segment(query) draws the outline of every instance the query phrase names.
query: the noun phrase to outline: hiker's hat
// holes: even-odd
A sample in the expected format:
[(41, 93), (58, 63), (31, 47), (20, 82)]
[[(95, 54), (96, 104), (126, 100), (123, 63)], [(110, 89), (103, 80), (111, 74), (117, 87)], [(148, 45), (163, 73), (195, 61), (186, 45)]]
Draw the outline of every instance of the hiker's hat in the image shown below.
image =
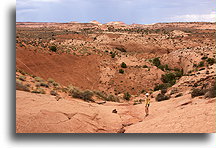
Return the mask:
[(147, 96), (149, 96), (149, 93), (144, 94)]

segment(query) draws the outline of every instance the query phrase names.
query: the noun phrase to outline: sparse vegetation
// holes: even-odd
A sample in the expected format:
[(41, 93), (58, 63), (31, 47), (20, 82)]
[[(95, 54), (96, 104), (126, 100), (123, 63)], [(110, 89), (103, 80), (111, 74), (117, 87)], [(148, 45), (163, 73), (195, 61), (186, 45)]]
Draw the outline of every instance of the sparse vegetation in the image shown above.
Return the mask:
[(156, 65), (154, 66), (159, 67), (161, 64), (159, 58), (157, 57), (158, 58), (154, 58), (152, 61), (153, 65)]
[(69, 92), (72, 97), (81, 99), (88, 102), (90, 101), (91, 102), (95, 102), (92, 98), (94, 94), (93, 93), (92, 91), (88, 90), (82, 91), (76, 88), (71, 88)]
[(45, 90), (41, 88), (38, 88), (30, 92), (35, 93), (42, 94), (46, 94)]
[(48, 78), (47, 82), (48, 80), (48, 83), (54, 83), (55, 82), (52, 78)]
[(44, 80), (43, 79), (39, 77), (35, 77), (35, 81), (39, 82), (43, 82)]
[(106, 101), (119, 102), (120, 102), (119, 98), (113, 95), (109, 95), (106, 99)]
[(119, 73), (124, 74), (124, 70), (123, 69), (119, 69)]
[(205, 56), (204, 56), (200, 59), (205, 60), (209, 57)]
[(49, 50), (50, 48), (50, 51), (54, 52), (58, 51), (57, 50), (56, 46), (50, 46)]
[(30, 92), (30, 90), (29, 85), (24, 85), (21, 81), (17, 80), (16, 81), (16, 90), (18, 90)]
[(204, 61), (200, 61), (198, 65), (196, 66), (199, 67), (203, 67), (204, 65)]
[(17, 78), (22, 81), (26, 81), (26, 76), (21, 75)]
[(122, 62), (121, 65), (122, 68), (127, 68), (127, 67), (126, 63)]
[(143, 65), (143, 68), (148, 68), (148, 66), (147, 65)]
[(181, 78), (183, 75), (183, 69), (181, 69), (181, 70), (176, 68), (174, 69), (175, 71), (174, 73), (170, 72), (162, 75), (161, 80), (163, 83), (164, 84), (159, 84), (154, 87), (154, 91), (165, 89), (168, 89), (166, 88), (170, 87), (175, 84), (177, 79)]
[(213, 65), (216, 61), (214, 58), (209, 58), (208, 57), (207, 62), (209, 65)]
[(131, 97), (130, 93), (126, 92), (127, 93), (124, 93), (123, 99), (129, 101)]
[(116, 54), (115, 53), (111, 53), (111, 57), (114, 58), (115, 58)]

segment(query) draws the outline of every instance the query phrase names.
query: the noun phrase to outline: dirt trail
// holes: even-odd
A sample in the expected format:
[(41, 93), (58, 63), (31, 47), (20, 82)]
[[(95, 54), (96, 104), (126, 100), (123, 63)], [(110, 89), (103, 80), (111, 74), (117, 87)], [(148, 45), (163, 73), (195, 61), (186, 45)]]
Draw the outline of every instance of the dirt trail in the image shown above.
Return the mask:
[[(150, 115), (144, 119), (144, 104), (136, 105), (125, 103), (118, 103), (108, 102), (102, 105), (90, 103), (75, 99), (67, 100), (63, 99), (56, 101), (55, 97), (48, 95), (34, 94), (17, 90), (16, 106), (16, 132), (19, 133), (162, 133), (166, 132), (181, 133), (186, 133), (191, 132), (196, 133), (209, 132), (207, 133), (215, 132), (215, 99), (202, 99), (196, 98), (191, 100), (189, 96), (181, 97), (158, 103), (153, 101), (150, 108)], [(113, 113), (113, 109), (117, 111), (117, 113)]]

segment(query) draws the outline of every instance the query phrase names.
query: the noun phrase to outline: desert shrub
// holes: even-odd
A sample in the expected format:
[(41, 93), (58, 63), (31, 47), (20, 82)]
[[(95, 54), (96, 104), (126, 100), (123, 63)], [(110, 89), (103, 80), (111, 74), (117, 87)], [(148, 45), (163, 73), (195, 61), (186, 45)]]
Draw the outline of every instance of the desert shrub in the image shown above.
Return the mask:
[(183, 69), (179, 70), (181, 71), (176, 71), (175, 73), (175, 77), (178, 77), (179, 78), (183, 76)]
[(35, 77), (35, 80), (38, 82), (43, 82), (44, 80), (43, 79), (39, 77)]
[(131, 97), (131, 95), (127, 92), (125, 93), (124, 94), (123, 99), (129, 101)]
[(142, 101), (144, 100), (140, 99), (138, 100), (134, 100), (133, 106), (134, 105), (142, 104)]
[(122, 47), (116, 47), (116, 49), (122, 52), (126, 52), (126, 50)]
[(57, 50), (56, 46), (50, 46), (49, 48), (52, 52), (56, 52)]
[(159, 102), (162, 101), (170, 99), (169, 98), (169, 97), (165, 95), (160, 93), (160, 95), (159, 93), (155, 99), (155, 100)]
[(167, 64), (165, 65), (164, 66), (165, 70), (170, 70)]
[(209, 57), (205, 56), (204, 56), (200, 59), (205, 60)]
[(141, 93), (145, 93), (146, 92), (143, 88), (143, 90), (141, 90)]
[(207, 62), (209, 65), (213, 65), (216, 61), (214, 58), (209, 58), (208, 57)]
[(195, 97), (204, 95), (206, 92), (206, 90), (202, 89), (193, 89), (191, 93), (191, 97), (194, 98)]
[(54, 81), (52, 84), (54, 84), (52, 85), (56, 87), (60, 86), (60, 84)]
[(193, 64), (193, 67), (197, 67), (197, 64)]
[(67, 87), (64, 87), (60, 89), (63, 91), (61, 92), (68, 93), (68, 91), (69, 91)]
[(120, 102), (119, 98), (113, 95), (109, 95), (107, 98), (107, 101), (118, 102)]
[(57, 96), (58, 94), (55, 90), (51, 90), (50, 93), (50, 95)]
[(113, 58), (115, 58), (116, 54), (114, 53), (112, 53), (111, 56)]
[(122, 68), (127, 68), (127, 67), (126, 63), (122, 62), (121, 65)]
[(199, 62), (200, 63), (196, 66), (199, 67), (203, 67), (204, 65), (204, 61), (203, 61)]
[(165, 65), (160, 65), (157, 67), (163, 71), (165, 71)]
[(124, 70), (123, 69), (119, 69), (119, 73), (124, 74)]
[(152, 61), (153, 64), (157, 67), (159, 67), (161, 64), (159, 58), (157, 57), (158, 58), (154, 58)]
[(38, 88), (34, 90), (33, 89), (32, 93), (45, 94), (46, 93), (44, 89), (40, 88)]
[(81, 91), (78, 89), (74, 88), (70, 90), (70, 94), (72, 97), (81, 99), (88, 102), (91, 101), (91, 102), (95, 102), (92, 98), (94, 94), (93, 93), (93, 92), (88, 90), (82, 91)]
[(21, 81), (17, 80), (16, 81), (16, 90), (18, 90), (30, 92), (29, 86), (28, 85), (24, 85)]
[(94, 94), (100, 98), (100, 99), (107, 100), (107, 95), (105, 93), (98, 91), (94, 91)]
[(177, 68), (172, 69), (175, 71), (181, 71), (179, 70), (181, 69)]
[(24, 81), (26, 80), (26, 77), (22, 75), (21, 74), (18, 78), (19, 80)]
[(40, 82), (39, 82), (35, 83), (36, 88), (37, 87), (40, 87), (40, 85), (41, 87)]
[(143, 65), (143, 68), (148, 68), (148, 66), (147, 65)]
[(51, 78), (49, 78), (47, 79), (48, 83), (51, 83), (56, 82)]
[(41, 81), (40, 86), (44, 87), (49, 88), (49, 85), (47, 83), (43, 82), (42, 83)]
[(22, 70), (18, 70), (18, 72), (19, 72), (23, 75), (24, 75), (28, 74)]
[(169, 73), (162, 75), (162, 77), (161, 78), (162, 82), (167, 83), (169, 83), (173, 85), (175, 84), (175, 77), (176, 77), (174, 73)]

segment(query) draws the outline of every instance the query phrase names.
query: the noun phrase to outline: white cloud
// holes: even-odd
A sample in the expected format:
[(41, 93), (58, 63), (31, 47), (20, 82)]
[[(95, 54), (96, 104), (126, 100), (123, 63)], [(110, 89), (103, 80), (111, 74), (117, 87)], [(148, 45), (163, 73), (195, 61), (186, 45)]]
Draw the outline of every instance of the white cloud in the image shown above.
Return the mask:
[(178, 21), (189, 22), (216, 22), (216, 12), (214, 11), (209, 14), (194, 14), (180, 15), (172, 17), (167, 20), (171, 21), (173, 21), (180, 22)]

